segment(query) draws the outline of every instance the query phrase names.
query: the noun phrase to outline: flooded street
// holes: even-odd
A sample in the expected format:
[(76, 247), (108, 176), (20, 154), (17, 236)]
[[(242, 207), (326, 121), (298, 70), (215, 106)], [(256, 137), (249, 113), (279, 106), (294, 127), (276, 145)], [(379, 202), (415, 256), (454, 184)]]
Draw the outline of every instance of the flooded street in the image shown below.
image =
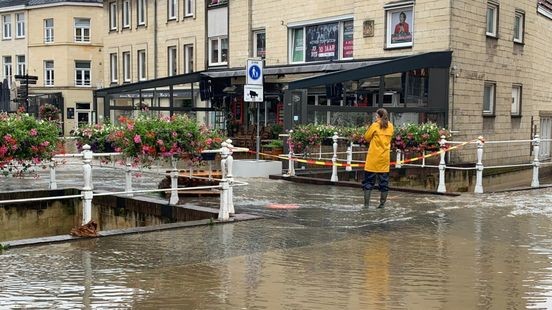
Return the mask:
[[(431, 196), (391, 192), (390, 201), (383, 210), (363, 209), (361, 189), (311, 185), (261, 179), (248, 179), (249, 186), (236, 189), (236, 212), (259, 214), (265, 219), (227, 224), (94, 239), (41, 246), (9, 249), (0, 254), (0, 308), (88, 309), (101, 308), (172, 309), (546, 309), (552, 308), (552, 189), (481, 195), (464, 194), (459, 197)], [(109, 169), (95, 174), (97, 188), (124, 188), (124, 174), (117, 179)], [(15, 183), (4, 178), (0, 182), (3, 189), (23, 188), (47, 184), (47, 178), (25, 179)], [(135, 188), (156, 186), (157, 181), (145, 178), (135, 183)], [(190, 203), (210, 205), (217, 204), (216, 200), (199, 202), (196, 198)], [(82, 186), (65, 180), (57, 186)], [(283, 203), (290, 209), (275, 209)]]

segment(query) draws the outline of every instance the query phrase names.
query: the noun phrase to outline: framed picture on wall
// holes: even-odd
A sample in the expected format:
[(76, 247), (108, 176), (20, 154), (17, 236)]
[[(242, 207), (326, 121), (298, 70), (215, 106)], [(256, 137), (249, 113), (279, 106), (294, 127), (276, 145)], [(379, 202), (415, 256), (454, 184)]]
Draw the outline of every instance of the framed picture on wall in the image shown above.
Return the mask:
[(405, 6), (386, 9), (386, 48), (396, 48), (411, 47), (413, 44), (414, 20), (413, 5)]

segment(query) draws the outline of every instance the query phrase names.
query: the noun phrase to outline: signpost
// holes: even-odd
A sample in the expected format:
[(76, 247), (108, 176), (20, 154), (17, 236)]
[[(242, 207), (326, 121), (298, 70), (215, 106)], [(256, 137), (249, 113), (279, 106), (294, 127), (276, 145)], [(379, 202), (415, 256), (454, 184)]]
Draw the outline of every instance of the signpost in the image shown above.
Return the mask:
[(23, 104), (25, 105), (25, 108), (27, 112), (29, 108), (28, 92), (29, 90), (29, 84), (36, 84), (39, 77), (35, 76), (31, 76), (27, 74), (24, 75), (16, 75), (14, 76), (17, 81), (19, 81), (20, 86), (18, 89), (18, 101)]
[[(247, 102), (260, 103), (264, 101), (263, 94), (263, 60), (257, 59), (247, 59), (246, 76), (246, 83), (244, 86), (244, 101)], [(256, 160), (259, 161), (260, 143), (260, 105), (257, 105), (256, 136)]]

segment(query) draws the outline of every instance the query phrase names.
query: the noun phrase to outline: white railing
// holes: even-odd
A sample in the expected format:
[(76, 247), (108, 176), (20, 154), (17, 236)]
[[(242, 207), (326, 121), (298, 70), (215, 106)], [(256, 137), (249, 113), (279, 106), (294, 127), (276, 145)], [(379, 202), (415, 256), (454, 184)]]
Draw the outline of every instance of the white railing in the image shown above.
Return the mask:
[[(36, 198), (5, 200), (0, 201), (0, 204), (19, 203), (23, 202), (83, 198), (83, 207), (82, 224), (90, 222), (92, 215), (92, 201), (94, 196), (119, 195), (124, 195), (131, 196), (137, 193), (145, 193), (166, 192), (167, 188), (160, 189), (140, 190), (133, 190), (132, 185), (132, 173), (137, 171), (132, 168), (131, 162), (127, 160), (124, 166), (125, 174), (125, 190), (117, 192), (108, 192), (94, 193), (93, 189), (92, 170), (92, 161), (94, 157), (110, 157), (112, 158), (123, 155), (120, 153), (95, 153), (91, 150), (89, 145), (84, 145), (82, 153), (55, 155), (49, 166), (49, 189), (57, 189), (56, 173), (59, 160), (70, 158), (82, 158), (83, 176), (84, 183), (80, 194), (73, 195), (57, 196)], [(178, 188), (178, 179), (180, 171), (177, 167), (177, 160), (173, 158), (171, 161), (171, 169), (169, 173), (171, 181), (169, 204), (176, 205), (179, 200), (178, 191), (185, 191), (207, 189), (220, 189), (220, 207), (218, 217), (218, 221), (228, 221), (230, 216), (234, 215), (235, 211), (233, 199), (233, 187), (247, 185), (247, 183), (234, 180), (233, 175), (233, 152), (246, 152), (250, 150), (243, 148), (234, 147), (230, 139), (222, 143), (222, 147), (217, 150), (213, 150), (203, 151), (206, 153), (217, 153), (221, 155), (221, 179), (216, 179), (212, 178), (211, 164), (209, 162), (209, 180), (219, 180), (219, 185), (188, 187)], [(190, 177), (196, 178), (191, 170), (190, 171)], [(157, 173), (160, 175), (167, 175), (167, 173)], [(117, 168), (114, 164), (111, 168)]]
[[(544, 163), (539, 160), (539, 147), (541, 142), (551, 142), (552, 139), (542, 139), (536, 134), (535, 138), (530, 140), (514, 140), (492, 141), (486, 141), (480, 136), (476, 140), (467, 142), (447, 141), (443, 135), (439, 142), (440, 150), (431, 154), (440, 156), (439, 165), (427, 165), (425, 161), (426, 157), (425, 150), (422, 154), (421, 159), (421, 164), (410, 164), (411, 159), (404, 159), (404, 153), (400, 150), (396, 150), (396, 155), (395, 168), (401, 168), (405, 166), (428, 168), (435, 168), (439, 169), (439, 180), (437, 192), (443, 193), (446, 192), (446, 185), (445, 174), (446, 170), (475, 170), (476, 174), (476, 180), (474, 189), (474, 193), (483, 193), (483, 170), (488, 169), (510, 168), (521, 167), (533, 167), (532, 176), (531, 187), (536, 188), (540, 187), (539, 176), (539, 167), (552, 164), (552, 161)], [(533, 159), (528, 163), (488, 166), (484, 166), (483, 162), (484, 146), (487, 144), (505, 144), (528, 143), (529, 141), (532, 145)], [(353, 147), (359, 146), (350, 142), (347, 148), (346, 152), (337, 152), (338, 140), (343, 138), (334, 133), (331, 138), (333, 141), (333, 153), (325, 153), (319, 152), (317, 160), (327, 160), (332, 162), (332, 173), (329, 181), (338, 182), (338, 176), (338, 161), (345, 161), (345, 171), (352, 171), (352, 165), (361, 166), (353, 163), (364, 163), (364, 161), (353, 161), (352, 155), (359, 152), (353, 152)], [(459, 146), (447, 147), (447, 145), (465, 145), (468, 144), (476, 144), (476, 164), (472, 167), (461, 167), (447, 166), (445, 158), (446, 153), (458, 147)], [(289, 152), (287, 155), (289, 168), (287, 173), (283, 176), (295, 176), (295, 170), (294, 165), (297, 160), (293, 151), (293, 145), (289, 144)], [(322, 154), (332, 154), (332, 158), (322, 158)], [(346, 154), (346, 159), (341, 159), (337, 158), (339, 154)], [(290, 136), (288, 135), (279, 135), (282, 136)]]

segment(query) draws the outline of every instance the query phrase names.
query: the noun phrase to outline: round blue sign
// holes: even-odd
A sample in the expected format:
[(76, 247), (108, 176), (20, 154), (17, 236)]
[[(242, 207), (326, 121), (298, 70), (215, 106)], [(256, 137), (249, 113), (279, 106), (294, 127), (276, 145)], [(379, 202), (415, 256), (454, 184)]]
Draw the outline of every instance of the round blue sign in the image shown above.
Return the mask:
[(254, 80), (258, 80), (261, 76), (261, 70), (259, 66), (257, 65), (251, 65), (248, 72), (249, 77)]

